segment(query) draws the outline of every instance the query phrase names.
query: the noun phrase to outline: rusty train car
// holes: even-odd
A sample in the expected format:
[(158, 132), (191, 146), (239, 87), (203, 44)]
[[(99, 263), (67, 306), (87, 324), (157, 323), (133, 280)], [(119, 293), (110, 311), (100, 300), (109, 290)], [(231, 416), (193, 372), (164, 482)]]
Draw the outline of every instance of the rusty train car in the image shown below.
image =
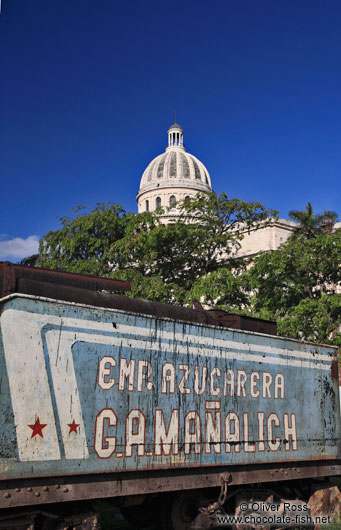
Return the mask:
[[(91, 500), (105, 499), (121, 507), (129, 521), (141, 528), (150, 525), (169, 530), (200, 528), (199, 510), (208, 516), (225, 503), (233, 511), (237, 497), (265, 496), (308, 498), (315, 482), (341, 475), (340, 416), (337, 355), (336, 348), (278, 337), (273, 323), (218, 311), (205, 311), (134, 299), (123, 295), (130, 286), (125, 282), (26, 267), (0, 262), (0, 418), (0, 528), (57, 528), (62, 518), (83, 509)], [(220, 492), (220, 502), (213, 502)]]

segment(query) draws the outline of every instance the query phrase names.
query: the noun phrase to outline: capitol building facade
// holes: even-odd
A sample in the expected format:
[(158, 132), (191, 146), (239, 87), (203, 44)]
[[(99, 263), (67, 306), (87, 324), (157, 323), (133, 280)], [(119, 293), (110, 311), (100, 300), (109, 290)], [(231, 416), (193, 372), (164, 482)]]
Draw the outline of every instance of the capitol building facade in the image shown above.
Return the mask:
[[(165, 213), (161, 216), (162, 222), (167, 223), (174, 221), (178, 218), (179, 213), (176, 207), (176, 203), (195, 196), (199, 193), (213, 193), (210, 175), (207, 169), (199, 159), (185, 150), (183, 139), (184, 133), (182, 127), (175, 122), (168, 130), (168, 145), (165, 151), (151, 161), (143, 173), (137, 195), (138, 213), (155, 210), (161, 207)], [(237, 256), (251, 256), (258, 252), (264, 252), (276, 250), (285, 241), (289, 238), (297, 225), (294, 221), (276, 218), (271, 220), (270, 224), (264, 227), (245, 232)]]

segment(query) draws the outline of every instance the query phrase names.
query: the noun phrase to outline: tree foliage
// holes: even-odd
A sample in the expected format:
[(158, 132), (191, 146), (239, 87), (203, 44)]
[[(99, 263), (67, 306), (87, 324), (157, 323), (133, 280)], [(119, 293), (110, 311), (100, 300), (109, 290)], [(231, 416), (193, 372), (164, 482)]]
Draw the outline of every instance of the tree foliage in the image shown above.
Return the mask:
[(257, 289), (257, 295), (255, 304), (256, 308), (267, 308), (270, 312), (284, 315), (288, 309), (299, 304), (303, 298), (318, 299), (324, 294), (332, 294), (335, 289), (335, 284), (341, 280), (340, 256), (341, 250), (341, 231), (333, 234), (324, 233), (312, 239), (307, 240), (303, 237), (290, 239), (282, 245), (278, 251), (259, 255), (249, 274), (252, 289)]
[(294, 232), (293, 237), (299, 236), (303, 236), (309, 239), (313, 238), (322, 233), (328, 231), (328, 227), (332, 227), (333, 223), (337, 220), (337, 213), (332, 211), (327, 211), (322, 214), (314, 214), (312, 206), (309, 201), (304, 211), (296, 210), (291, 210), (289, 213), (289, 217), (298, 223), (298, 225)]
[(79, 273), (107, 276), (113, 267), (110, 261), (111, 254), (110, 250), (113, 243), (123, 237), (131, 215), (126, 213), (119, 205), (109, 203), (107, 204), (97, 204), (96, 208), (89, 213), (85, 207), (81, 206), (74, 209), (78, 214), (75, 218), (59, 217), (62, 227), (58, 230), (49, 232), (41, 239), (39, 247), (39, 254), (36, 265), (42, 267)]
[(341, 347), (341, 334), (339, 328), (341, 320), (341, 294), (333, 293), (335, 294), (323, 294), (320, 298), (312, 299), (306, 298), (300, 301), (298, 305), (289, 309), (285, 316), (278, 321), (278, 329), (279, 335), (290, 337), (299, 338), (315, 342), (324, 343), (330, 343)]
[(81, 208), (76, 209), (77, 216), (73, 219), (66, 217), (60, 218), (62, 226), (59, 230), (49, 232), (40, 242), (38, 266), (127, 279), (131, 282), (133, 295), (161, 301), (189, 303), (192, 297), (202, 297), (211, 305), (216, 297), (214, 293), (221, 289), (220, 304), (228, 303), (239, 308), (245, 301), (245, 296), (240, 293), (238, 276), (245, 267), (245, 262), (234, 257), (234, 253), (239, 247), (244, 232), (267, 223), (276, 212), (266, 209), (259, 202), (249, 203), (229, 198), (223, 193), (219, 197), (214, 194), (202, 194), (177, 205), (180, 215), (176, 222), (165, 225), (162, 221), (163, 210), (134, 215), (128, 214), (118, 205), (99, 205), (90, 213)]
[(190, 291), (194, 283), (200, 278), (224, 268), (236, 270), (244, 266), (244, 262), (233, 257), (234, 252), (239, 248), (243, 232), (265, 223), (275, 212), (264, 208), (260, 203), (248, 203), (235, 199), (229, 199), (225, 193), (220, 196), (203, 194), (178, 204), (180, 215), (178, 221), (166, 225), (162, 224), (162, 215), (146, 212), (131, 219), (123, 238), (115, 242), (112, 248), (112, 260), (121, 269), (135, 270), (146, 278), (157, 276), (166, 284), (172, 283), (185, 292)]
[(271, 318), (278, 320), (280, 333), (291, 337), (322, 342), (331, 342), (335, 343), (340, 314), (340, 296), (336, 292), (337, 284), (341, 282), (341, 230), (330, 233), (322, 232), (307, 239), (304, 234), (294, 236), (287, 241), (275, 252), (258, 256), (248, 274), (250, 285), (254, 292), (252, 308), (258, 314), (266, 318)]
[[(91, 212), (81, 207), (77, 208), (75, 218), (61, 217), (61, 229), (47, 233), (41, 241), (36, 265), (43, 267), (129, 280), (131, 287), (130, 296), (170, 303), (192, 304), (194, 299), (199, 299), (204, 305), (277, 320), (279, 333), (286, 336), (321, 342), (341, 343), (338, 327), (341, 314), (341, 295), (335, 291), (341, 280), (341, 230), (330, 231), (328, 224), (337, 218), (333, 211), (316, 217), (309, 202), (304, 211), (291, 211), (290, 217), (300, 222), (297, 231), (277, 251), (259, 255), (252, 264), (243, 259), (236, 259), (236, 253), (246, 232), (265, 226), (277, 212), (265, 209), (259, 202), (249, 203), (230, 198), (224, 193), (219, 196), (203, 194), (176, 205), (180, 214), (178, 220), (167, 225), (163, 224), (163, 209), (135, 215), (125, 212), (120, 206), (113, 204), (100, 204)], [(35, 263), (29, 258), (27, 264)]]
[(213, 308), (220, 308), (232, 312), (239, 312), (249, 306), (249, 299), (247, 285), (242, 277), (245, 270), (242, 262), (239, 267), (232, 270), (225, 267), (203, 276), (196, 279), (187, 295), (186, 300), (190, 303), (195, 299), (199, 300), (206, 306)]

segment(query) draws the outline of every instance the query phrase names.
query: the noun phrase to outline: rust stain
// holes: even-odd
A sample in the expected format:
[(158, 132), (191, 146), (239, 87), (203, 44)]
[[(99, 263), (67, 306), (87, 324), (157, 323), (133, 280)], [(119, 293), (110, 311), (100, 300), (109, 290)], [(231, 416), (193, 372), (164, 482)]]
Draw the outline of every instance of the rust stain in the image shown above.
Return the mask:
[(334, 381), (338, 381), (339, 378), (338, 363), (337, 361), (333, 361), (331, 364), (331, 376)]

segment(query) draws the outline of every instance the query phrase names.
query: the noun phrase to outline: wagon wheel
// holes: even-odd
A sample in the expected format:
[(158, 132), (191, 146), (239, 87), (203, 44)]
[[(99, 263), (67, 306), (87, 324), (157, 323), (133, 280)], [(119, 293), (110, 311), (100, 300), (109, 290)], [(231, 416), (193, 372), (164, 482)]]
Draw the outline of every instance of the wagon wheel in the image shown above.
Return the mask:
[(190, 530), (194, 524), (195, 518), (198, 516), (199, 508), (202, 504), (202, 494), (191, 491), (186, 491), (164, 496), (162, 503), (160, 516), (161, 522), (161, 530)]

